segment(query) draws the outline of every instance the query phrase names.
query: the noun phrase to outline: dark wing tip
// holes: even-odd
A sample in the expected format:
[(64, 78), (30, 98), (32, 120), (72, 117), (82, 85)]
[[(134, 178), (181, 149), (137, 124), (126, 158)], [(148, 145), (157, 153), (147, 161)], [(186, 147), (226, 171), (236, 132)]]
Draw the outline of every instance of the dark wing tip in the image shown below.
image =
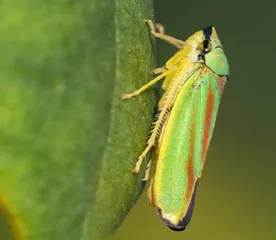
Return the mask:
[(182, 231), (186, 229), (186, 225), (184, 228), (178, 228), (172, 227), (168, 225), (167, 226), (174, 231)]
[(176, 225), (171, 223), (169, 220), (162, 217), (162, 213), (161, 209), (157, 208), (157, 212), (158, 214), (163, 220), (169, 228), (175, 231), (181, 231), (185, 230), (191, 220), (195, 204), (196, 193), (197, 191), (198, 181), (197, 179), (195, 186), (194, 192), (188, 209), (187, 212), (187, 213), (181, 221), (177, 224)]

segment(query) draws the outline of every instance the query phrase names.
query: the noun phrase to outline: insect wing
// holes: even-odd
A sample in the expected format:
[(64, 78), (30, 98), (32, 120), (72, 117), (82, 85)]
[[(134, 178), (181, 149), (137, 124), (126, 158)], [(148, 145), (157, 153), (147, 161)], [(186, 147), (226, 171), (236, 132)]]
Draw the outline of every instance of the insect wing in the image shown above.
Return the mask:
[(181, 230), (185, 229), (191, 218), (192, 214), (198, 179), (201, 175), (208, 147), (213, 131), (220, 99), (219, 78), (208, 68), (204, 68), (194, 73), (184, 86), (176, 100), (167, 123), (163, 135), (160, 145), (155, 173), (153, 180), (152, 191), (151, 196), (158, 213), (168, 226), (176, 230)]

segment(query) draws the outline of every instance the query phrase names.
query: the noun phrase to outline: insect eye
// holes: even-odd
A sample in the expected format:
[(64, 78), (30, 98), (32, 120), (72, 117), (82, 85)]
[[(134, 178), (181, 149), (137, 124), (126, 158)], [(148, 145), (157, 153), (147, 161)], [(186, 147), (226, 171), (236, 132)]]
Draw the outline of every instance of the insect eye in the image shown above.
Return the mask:
[(198, 60), (200, 61), (204, 61), (205, 63), (205, 55), (203, 53), (199, 53), (201, 54), (198, 54)]

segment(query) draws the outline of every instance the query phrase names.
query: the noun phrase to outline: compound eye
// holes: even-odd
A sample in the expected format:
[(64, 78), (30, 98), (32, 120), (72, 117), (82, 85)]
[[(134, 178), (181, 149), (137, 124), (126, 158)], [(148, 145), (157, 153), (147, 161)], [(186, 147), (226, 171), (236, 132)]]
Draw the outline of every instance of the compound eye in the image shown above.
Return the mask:
[(198, 54), (198, 61), (201, 61), (205, 62), (205, 55), (203, 53), (199, 53), (201, 54)]

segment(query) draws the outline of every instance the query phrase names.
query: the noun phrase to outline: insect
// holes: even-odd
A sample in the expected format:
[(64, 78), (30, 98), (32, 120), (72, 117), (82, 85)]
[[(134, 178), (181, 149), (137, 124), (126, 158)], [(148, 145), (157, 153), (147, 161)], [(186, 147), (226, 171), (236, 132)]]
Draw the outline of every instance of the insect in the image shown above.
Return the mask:
[[(197, 186), (202, 173), (207, 151), (215, 124), (218, 109), (223, 90), (229, 75), (229, 66), (220, 41), (214, 27), (210, 26), (193, 34), (185, 41), (179, 40), (165, 34), (164, 29), (160, 24), (155, 26), (151, 20), (145, 20), (154, 36), (164, 40), (177, 47), (179, 51), (170, 59), (166, 63), (164, 67), (153, 70), (157, 77), (131, 94), (124, 94), (122, 99), (127, 99), (138, 95), (158, 81), (164, 78), (163, 87), (164, 93), (158, 104), (158, 114), (153, 124), (153, 128), (145, 149), (139, 157), (132, 172), (138, 173), (143, 161), (150, 150), (155, 147), (155, 156), (156, 162), (154, 172), (148, 192), (150, 202), (156, 209), (158, 214), (170, 229), (178, 231), (186, 228), (191, 219), (194, 206)], [(148, 165), (144, 180), (149, 179), (151, 160)]]

